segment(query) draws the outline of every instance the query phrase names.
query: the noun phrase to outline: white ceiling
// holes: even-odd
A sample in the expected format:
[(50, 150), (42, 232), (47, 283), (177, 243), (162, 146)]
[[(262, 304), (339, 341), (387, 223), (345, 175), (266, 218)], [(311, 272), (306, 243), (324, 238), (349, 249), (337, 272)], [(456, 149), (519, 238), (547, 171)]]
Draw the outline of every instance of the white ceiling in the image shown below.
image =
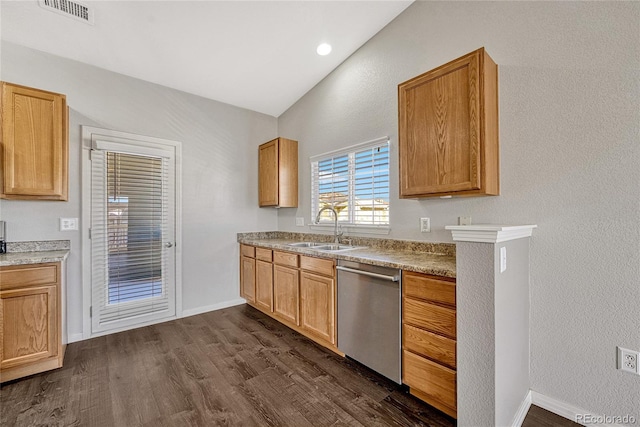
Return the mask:
[[(94, 26), (40, 8), (37, 0), (1, 1), (1, 36), (3, 40), (93, 65), (109, 70), (277, 117), (288, 108), (363, 44), (410, 5), (412, 1), (389, 0), (385, 1), (79, 1), (95, 9)], [(316, 48), (321, 41), (333, 45), (332, 53), (324, 57), (317, 55)]]

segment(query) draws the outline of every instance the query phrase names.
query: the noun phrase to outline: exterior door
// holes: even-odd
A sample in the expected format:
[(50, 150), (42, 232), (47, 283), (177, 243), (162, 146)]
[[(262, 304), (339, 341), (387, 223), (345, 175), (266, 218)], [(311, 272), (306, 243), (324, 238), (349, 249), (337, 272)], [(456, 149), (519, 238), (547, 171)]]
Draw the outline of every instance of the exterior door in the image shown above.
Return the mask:
[(175, 180), (175, 152), (162, 146), (155, 147), (144, 140), (139, 143), (113, 139), (92, 141), (91, 162), (91, 323), (92, 334), (118, 329), (128, 328), (176, 316), (176, 267), (175, 244), (176, 191)]

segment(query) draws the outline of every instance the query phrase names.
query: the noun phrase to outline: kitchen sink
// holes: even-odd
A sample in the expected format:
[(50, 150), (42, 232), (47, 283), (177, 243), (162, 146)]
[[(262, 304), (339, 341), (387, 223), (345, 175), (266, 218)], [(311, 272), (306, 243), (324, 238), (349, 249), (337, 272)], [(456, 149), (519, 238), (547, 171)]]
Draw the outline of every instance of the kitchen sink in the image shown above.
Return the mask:
[(323, 251), (337, 251), (353, 249), (360, 248), (357, 246), (348, 245), (340, 244), (331, 244), (320, 242), (299, 242), (295, 243), (290, 243), (286, 245), (288, 246), (300, 248), (309, 248), (314, 250)]
[(349, 245), (335, 244), (329, 244), (325, 245), (316, 246), (312, 249), (323, 251), (338, 251), (358, 248), (359, 247)]
[(306, 248), (312, 247), (316, 247), (324, 244), (316, 242), (299, 242), (297, 243), (293, 243), (287, 244), (288, 246)]

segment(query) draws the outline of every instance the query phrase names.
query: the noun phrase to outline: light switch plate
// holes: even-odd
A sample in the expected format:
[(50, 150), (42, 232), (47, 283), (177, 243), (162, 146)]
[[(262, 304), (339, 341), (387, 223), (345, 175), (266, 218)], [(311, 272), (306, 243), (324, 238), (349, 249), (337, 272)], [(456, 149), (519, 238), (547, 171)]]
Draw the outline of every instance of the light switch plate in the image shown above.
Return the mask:
[(461, 216), (459, 217), (458, 218), (458, 225), (471, 225), (471, 216)]
[(78, 218), (60, 218), (60, 231), (73, 231), (78, 230)]
[(304, 217), (297, 217), (295, 218), (296, 224), (296, 226), (304, 226)]

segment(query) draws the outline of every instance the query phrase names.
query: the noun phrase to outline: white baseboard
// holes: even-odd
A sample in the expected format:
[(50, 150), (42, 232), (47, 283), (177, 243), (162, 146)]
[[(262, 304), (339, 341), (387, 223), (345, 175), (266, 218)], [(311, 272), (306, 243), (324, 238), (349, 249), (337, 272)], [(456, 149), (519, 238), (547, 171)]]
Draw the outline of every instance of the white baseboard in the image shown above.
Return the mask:
[[(622, 427), (622, 424), (615, 424), (611, 422), (607, 422), (606, 417), (595, 414), (591, 412), (574, 406), (567, 403), (541, 394), (532, 390), (531, 391), (531, 402), (533, 404), (579, 424), (591, 427), (594, 426), (608, 426), (606, 427), (617, 426)], [(604, 422), (596, 422), (601, 419)]]
[[(182, 311), (181, 317), (187, 317), (208, 312), (222, 309), (246, 303), (245, 299), (240, 298), (237, 299), (216, 304)], [(102, 334), (96, 334), (86, 338), (83, 333), (68, 334), (68, 344), (99, 336), (122, 331), (150, 325), (164, 322), (168, 320), (163, 318), (163, 320), (147, 323), (126, 328), (119, 330), (109, 331)]]
[(83, 333), (76, 333), (74, 334), (68, 334), (68, 344), (76, 342), (81, 341), (84, 339)]
[(241, 298), (233, 300), (227, 301), (220, 303), (207, 306), (199, 307), (182, 311), (182, 316), (183, 318), (208, 312), (222, 309), (246, 303), (246, 299)]
[(515, 427), (521, 427), (521, 426), (525, 419), (532, 403), (532, 391), (530, 390), (525, 396), (523, 401), (518, 409), (513, 421), (512, 426)]

